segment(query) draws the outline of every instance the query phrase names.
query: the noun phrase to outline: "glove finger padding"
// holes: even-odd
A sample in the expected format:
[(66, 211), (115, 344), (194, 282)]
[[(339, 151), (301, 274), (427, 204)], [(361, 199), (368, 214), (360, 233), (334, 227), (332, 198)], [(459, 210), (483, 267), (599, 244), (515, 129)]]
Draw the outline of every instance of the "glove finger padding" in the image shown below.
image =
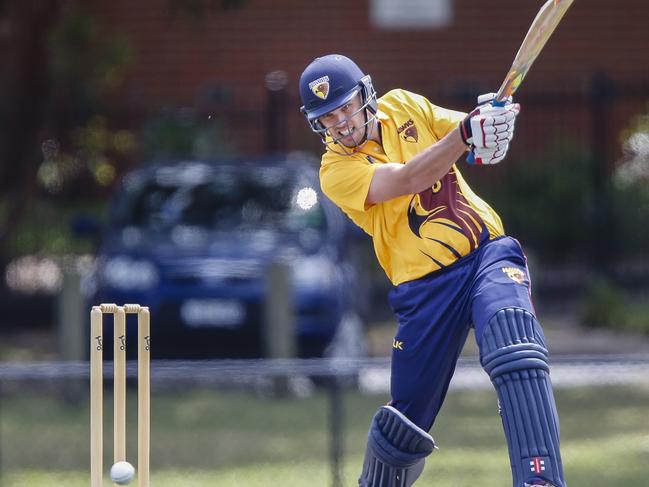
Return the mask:
[(491, 149), (503, 144), (504, 143), (509, 143), (513, 139), (514, 131), (513, 127), (501, 126), (495, 126), (486, 128), (483, 140), (483, 145), (479, 148), (484, 148)]
[(509, 123), (503, 123), (501, 124), (491, 125), (483, 127), (485, 134), (494, 134), (513, 133), (514, 129), (514, 125)]
[(460, 125), (460, 131), (463, 141), (469, 146), (474, 145), (478, 147), (489, 147), (493, 146), (493, 138), (489, 135), (511, 132), (512, 135), (516, 117), (520, 110), (519, 104), (508, 104), (504, 106), (483, 105), (478, 107), (467, 116)]
[(472, 117), (475, 119), (489, 120), (493, 125), (514, 125), (517, 112), (511, 110), (507, 111), (503, 111), (506, 107), (502, 107), (498, 112), (494, 111), (482, 111), (479, 115)]
[(514, 134), (514, 129), (513, 125), (507, 124), (498, 124), (500, 125), (486, 126), (483, 127), (483, 132), (487, 139), (490, 136), (497, 136), (501, 138), (507, 138), (509, 134)]
[(492, 148), (485, 148), (475, 147), (471, 150), (474, 156), (474, 164), (479, 165), (491, 165), (496, 164), (503, 160), (509, 148), (509, 142), (504, 142)]

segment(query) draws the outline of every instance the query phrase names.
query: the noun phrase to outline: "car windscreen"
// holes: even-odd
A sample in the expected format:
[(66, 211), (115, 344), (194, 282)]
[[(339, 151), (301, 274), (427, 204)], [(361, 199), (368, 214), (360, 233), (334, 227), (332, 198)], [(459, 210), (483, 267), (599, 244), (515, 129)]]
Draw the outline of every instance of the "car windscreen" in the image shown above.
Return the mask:
[(119, 226), (134, 226), (161, 230), (170, 229), (179, 225), (196, 226), (215, 231), (249, 230), (271, 228), (284, 231), (300, 231), (307, 228), (324, 230), (326, 224), (325, 217), (311, 178), (283, 168), (243, 168), (216, 168), (188, 173), (189, 168), (174, 168), (156, 173), (151, 177), (138, 176), (126, 180), (113, 211), (113, 223)]

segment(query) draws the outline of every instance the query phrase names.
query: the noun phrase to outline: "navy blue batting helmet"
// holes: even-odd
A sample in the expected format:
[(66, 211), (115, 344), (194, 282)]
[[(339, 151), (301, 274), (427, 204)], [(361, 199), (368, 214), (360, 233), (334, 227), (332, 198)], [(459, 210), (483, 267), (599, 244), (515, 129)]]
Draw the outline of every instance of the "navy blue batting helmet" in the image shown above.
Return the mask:
[(300, 94), (303, 105), (300, 109), (307, 119), (313, 130), (321, 136), (324, 140), (326, 136), (324, 127), (318, 122), (318, 118), (342, 106), (360, 92), (362, 97), (362, 109), (369, 109), (373, 116), (377, 110), (376, 93), (372, 84), (371, 77), (367, 75), (349, 58), (338, 54), (332, 54), (317, 58), (308, 65), (300, 77)]

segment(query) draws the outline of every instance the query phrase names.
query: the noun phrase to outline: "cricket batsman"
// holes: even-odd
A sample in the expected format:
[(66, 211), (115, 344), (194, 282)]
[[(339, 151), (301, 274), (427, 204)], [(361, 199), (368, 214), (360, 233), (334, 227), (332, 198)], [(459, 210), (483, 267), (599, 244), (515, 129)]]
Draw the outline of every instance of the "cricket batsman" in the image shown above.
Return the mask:
[(391, 361), (391, 402), (380, 408), (372, 419), (359, 486), (364, 487), (411, 487), (423, 471), (425, 458), (436, 448), (429, 432), (444, 400), (459, 355), (472, 326), (479, 346), (481, 363), (496, 390), (511, 463), (514, 487), (565, 487), (559, 441), (559, 423), (549, 375), (548, 349), (531, 301), (530, 282), (525, 256), (518, 241), (505, 235), (499, 215), (469, 188), (455, 162), (468, 151), (475, 164), (496, 164), (503, 160), (512, 139), (519, 106), (508, 99), (503, 106), (493, 106), (494, 94), (479, 96), (477, 108), (467, 114), (435, 106), (422, 96), (397, 88), (378, 98), (370, 78), (350, 58), (335, 54), (317, 58), (308, 65), (300, 77), (301, 112), (325, 146), (320, 169), (322, 191), (371, 237), (377, 258), (392, 284), (388, 299), (398, 320)]

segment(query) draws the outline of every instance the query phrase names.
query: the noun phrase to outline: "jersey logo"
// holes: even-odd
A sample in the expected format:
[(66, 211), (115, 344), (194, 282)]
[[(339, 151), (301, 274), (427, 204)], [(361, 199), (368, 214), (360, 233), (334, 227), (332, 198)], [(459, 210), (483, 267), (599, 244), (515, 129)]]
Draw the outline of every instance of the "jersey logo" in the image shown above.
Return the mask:
[(455, 173), (452, 169), (446, 176), (425, 191), (412, 196), (408, 209), (407, 217), (410, 230), (417, 237), (422, 240), (420, 251), (440, 268), (442, 268), (472, 251), (490, 234), (480, 216), (460, 191)]
[(329, 92), (329, 76), (324, 76), (309, 83), (309, 88), (315, 95), (321, 99), (325, 100), (328, 96)]
[(525, 273), (519, 269), (514, 267), (503, 267), (502, 270), (508, 277), (514, 281), (519, 284), (524, 284), (526, 277)]
[(418, 142), (418, 132), (413, 120), (409, 119), (396, 130), (400, 134), (404, 132), (401, 136), (405, 141), (410, 142)]
[(392, 347), (397, 350), (403, 350), (404, 343), (405, 342), (394, 339), (393, 338), (393, 343)]

